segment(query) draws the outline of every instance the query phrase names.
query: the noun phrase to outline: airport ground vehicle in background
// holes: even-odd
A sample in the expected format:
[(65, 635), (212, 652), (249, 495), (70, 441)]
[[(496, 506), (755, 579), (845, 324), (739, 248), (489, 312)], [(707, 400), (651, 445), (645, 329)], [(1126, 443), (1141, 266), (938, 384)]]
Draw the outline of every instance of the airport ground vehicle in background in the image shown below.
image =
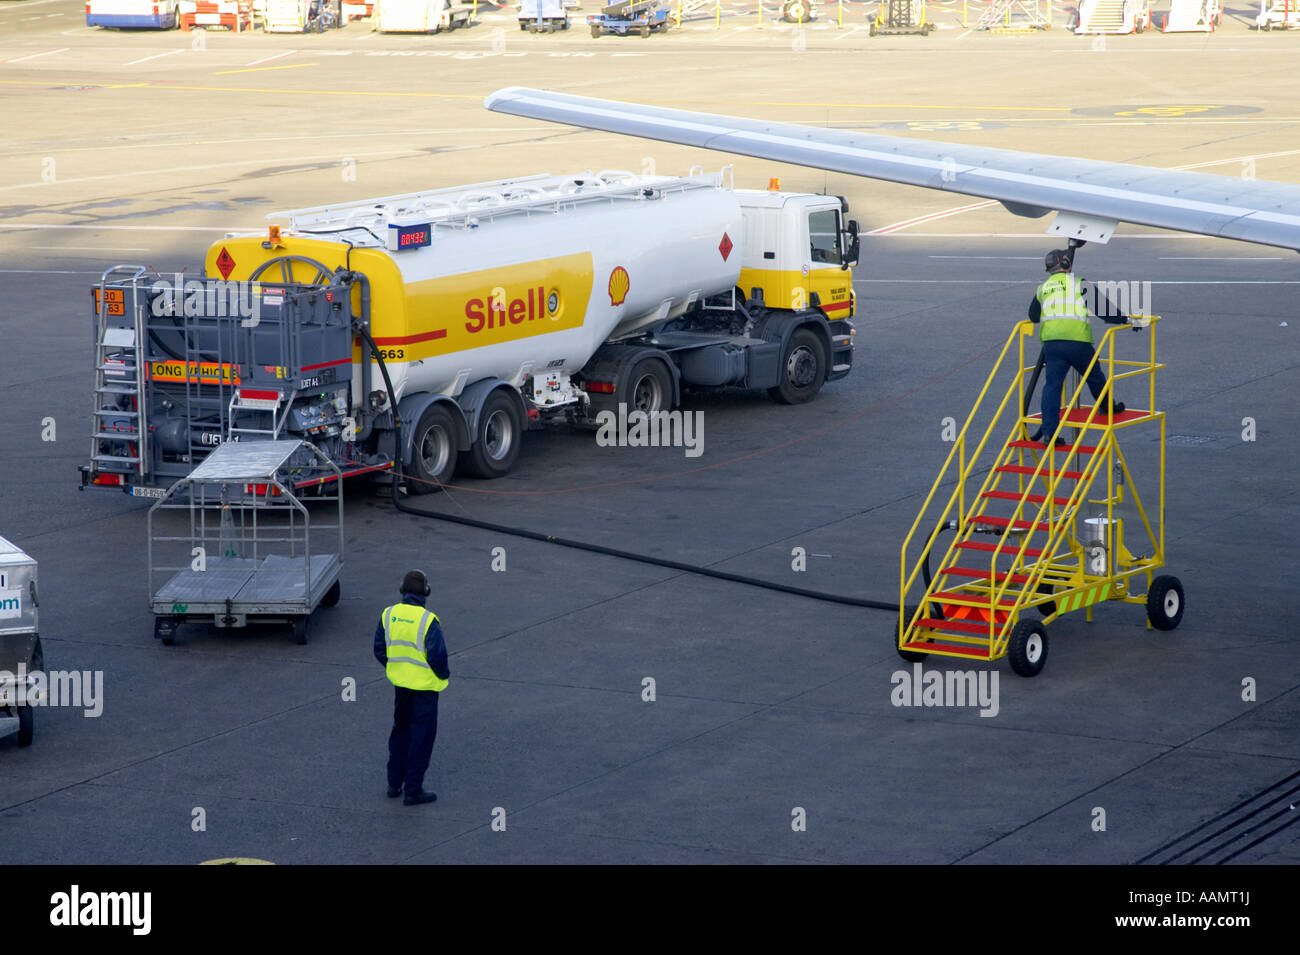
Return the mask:
[(520, 29), (531, 32), (552, 32), (569, 29), (569, 16), (563, 0), (521, 0), (518, 16)]
[(614, 0), (603, 8), (601, 12), (587, 17), (592, 36), (597, 38), (605, 34), (627, 35), (635, 32), (645, 39), (653, 32), (667, 32), (671, 23), (668, 4), (662, 0)]
[(469, 24), (473, 10), (471, 4), (457, 3), (452, 0), (375, 0), (374, 13), (372, 29), (381, 32), (414, 32), (435, 33)]
[[(302, 438), (322, 448), (347, 476), (385, 468), (399, 458), (411, 492), (437, 490), (458, 466), (480, 477), (499, 477), (512, 469), (524, 428), (553, 421), (598, 425), (601, 412), (672, 412), (685, 388), (763, 388), (780, 403), (802, 403), (851, 370), (854, 348), (852, 272), (860, 244), (842, 198), (818, 195), (734, 189), (728, 172), (707, 175), (697, 168), (687, 177), (642, 176), (619, 172), (529, 177), (275, 214), (269, 234), (231, 235), (209, 248), (203, 278), (175, 282), (136, 265), (109, 269), (95, 290), (93, 438), (82, 484), (117, 486), (144, 495), (183, 477), (216, 446), (232, 440)], [(392, 403), (401, 418), (399, 447)]]
[(90, 26), (170, 29), (178, 25), (178, 0), (86, 0), (86, 24)]
[(16, 733), (18, 746), (29, 746), (33, 740), (34, 716), (29, 694), (37, 691), (32, 674), (44, 671), (44, 661), (38, 626), (37, 562), (4, 538), (0, 538), (0, 739)]
[(266, 0), (263, 16), (263, 32), (299, 33), (310, 32), (322, 32), (327, 29), (341, 27), (344, 23), (340, 0)]

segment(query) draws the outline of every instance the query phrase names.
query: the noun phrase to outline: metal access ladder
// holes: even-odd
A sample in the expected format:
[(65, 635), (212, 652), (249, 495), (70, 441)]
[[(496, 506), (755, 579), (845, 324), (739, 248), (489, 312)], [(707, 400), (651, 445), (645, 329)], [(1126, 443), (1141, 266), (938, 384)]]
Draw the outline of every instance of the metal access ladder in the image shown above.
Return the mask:
[(136, 265), (119, 265), (105, 271), (94, 291), (96, 318), (94, 329), (94, 380), (91, 431), (90, 480), (105, 474), (105, 482), (121, 483), (120, 475), (130, 475), (142, 481), (149, 473), (147, 402), (145, 398), (146, 361), (142, 352), (146, 325), (145, 311), (148, 268)]
[[(1149, 626), (1171, 630), (1182, 619), (1183, 591), (1177, 578), (1153, 575), (1164, 564), (1165, 416), (1155, 406), (1155, 341), (1155, 317), (1134, 317), (1146, 324), (1148, 354), (1143, 360), (1117, 358), (1116, 336), (1131, 333), (1126, 325), (1110, 329), (1102, 339), (1094, 359), (1107, 372), (1107, 388), (1097, 406), (1080, 406), (1083, 379), (1065, 402), (1055, 441), (1030, 441), (1026, 435), (1039, 429), (1040, 415), (1028, 408), (1036, 375), (1024, 352), (1036, 326), (1022, 322), (1008, 339), (901, 549), (899, 615), (893, 634), (902, 657), (912, 662), (931, 655), (992, 662), (1008, 655), (1014, 671), (1028, 677), (1040, 671), (1047, 655), (1046, 625), (1063, 614), (1084, 608), (1090, 621), (1094, 605), (1109, 600), (1146, 605)], [(1119, 439), (1132, 428), (1159, 428), (1159, 487), (1141, 495)], [(1146, 407), (1108, 415), (1113, 389)], [(937, 547), (942, 532), (954, 532), (948, 547)], [(1146, 577), (1140, 592), (1130, 592), (1131, 580)], [(939, 490), (953, 487), (944, 504)], [(941, 554), (933, 572), (930, 558)]]

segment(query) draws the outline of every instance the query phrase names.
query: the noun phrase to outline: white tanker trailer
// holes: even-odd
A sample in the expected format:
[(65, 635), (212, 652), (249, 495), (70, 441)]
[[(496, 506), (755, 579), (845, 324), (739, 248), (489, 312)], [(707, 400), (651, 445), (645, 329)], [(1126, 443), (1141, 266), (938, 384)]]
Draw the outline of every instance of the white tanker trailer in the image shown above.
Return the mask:
[[(511, 470), (524, 429), (558, 419), (587, 424), (622, 405), (651, 414), (676, 408), (684, 387), (766, 389), (778, 402), (801, 403), (852, 368), (856, 226), (838, 197), (733, 189), (728, 175), (693, 172), (681, 179), (613, 172), (515, 179), (275, 214), (268, 235), (229, 235), (209, 249), (202, 280), (179, 281), (130, 265), (108, 270), (96, 290), (94, 439), (82, 482), (142, 493), (180, 478), (220, 442), (281, 435), (311, 439), (349, 474), (386, 467), (400, 458), (409, 491), (419, 493), (449, 482), (458, 463), (476, 476), (497, 477)], [(390, 396), (376, 353), (396, 399), (403, 441), (397, 448)]]

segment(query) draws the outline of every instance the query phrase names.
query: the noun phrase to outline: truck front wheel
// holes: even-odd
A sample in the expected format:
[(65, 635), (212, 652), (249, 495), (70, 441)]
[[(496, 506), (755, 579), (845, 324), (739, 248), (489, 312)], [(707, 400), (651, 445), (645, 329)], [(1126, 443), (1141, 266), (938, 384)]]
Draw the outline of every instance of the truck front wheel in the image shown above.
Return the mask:
[(511, 470), (518, 455), (522, 433), (522, 419), (516, 402), (505, 391), (498, 389), (490, 395), (479, 413), (473, 445), (469, 451), (461, 454), (461, 462), (470, 473), (483, 478), (495, 478), (503, 476)]
[(810, 401), (818, 394), (826, 377), (826, 359), (823, 345), (818, 335), (809, 328), (799, 328), (791, 336), (783, 355), (778, 386), (769, 389), (770, 397), (782, 404), (796, 404)]
[(408, 493), (414, 495), (431, 493), (439, 490), (452, 479), (457, 461), (455, 423), (449, 410), (440, 404), (434, 404), (427, 408), (421, 416), (414, 432), (411, 458), (407, 474), (410, 479), (406, 483)]

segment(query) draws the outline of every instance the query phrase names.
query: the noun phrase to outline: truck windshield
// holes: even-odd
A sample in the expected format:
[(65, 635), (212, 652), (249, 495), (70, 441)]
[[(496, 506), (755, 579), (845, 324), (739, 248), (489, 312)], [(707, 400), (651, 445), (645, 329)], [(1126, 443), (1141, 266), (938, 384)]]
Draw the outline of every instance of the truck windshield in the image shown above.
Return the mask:
[(809, 228), (812, 262), (839, 265), (843, 262), (839, 244), (840, 238), (839, 211), (832, 209), (810, 212), (809, 219)]

